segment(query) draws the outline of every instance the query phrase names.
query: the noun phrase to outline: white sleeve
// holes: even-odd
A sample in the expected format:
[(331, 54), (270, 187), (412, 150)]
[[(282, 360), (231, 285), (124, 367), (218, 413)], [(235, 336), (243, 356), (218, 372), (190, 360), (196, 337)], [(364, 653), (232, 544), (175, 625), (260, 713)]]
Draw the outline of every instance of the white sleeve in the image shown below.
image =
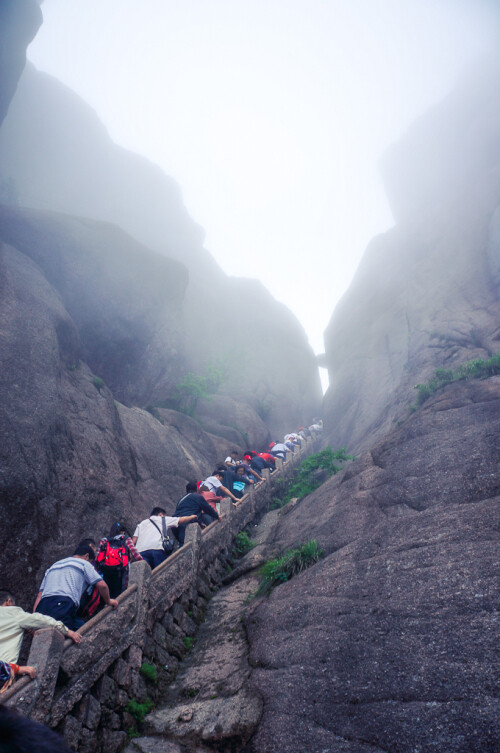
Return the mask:
[(22, 616), (22, 618), (19, 623), (20, 627), (25, 629), (36, 630), (49, 627), (56, 628), (65, 635), (68, 631), (68, 629), (62, 622), (58, 621), (51, 617), (37, 612), (30, 614), (26, 612)]

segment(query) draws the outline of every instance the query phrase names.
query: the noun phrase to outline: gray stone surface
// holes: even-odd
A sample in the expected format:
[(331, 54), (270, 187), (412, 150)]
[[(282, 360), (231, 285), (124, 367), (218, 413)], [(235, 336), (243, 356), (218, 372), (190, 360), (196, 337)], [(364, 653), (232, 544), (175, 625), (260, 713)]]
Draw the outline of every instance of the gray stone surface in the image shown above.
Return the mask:
[(326, 551), (324, 560), (276, 589), (251, 612), (247, 622), (253, 670), (250, 683), (263, 697), (263, 714), (252, 743), (252, 753), (283, 753), (303, 749), (341, 751), (433, 751), (463, 753), (495, 753), (500, 738), (498, 692), (498, 609), (500, 586), (498, 565), (500, 493), (500, 378), (456, 384), (427, 402), (400, 427), (281, 518), (277, 537), (283, 548), (314, 537)]

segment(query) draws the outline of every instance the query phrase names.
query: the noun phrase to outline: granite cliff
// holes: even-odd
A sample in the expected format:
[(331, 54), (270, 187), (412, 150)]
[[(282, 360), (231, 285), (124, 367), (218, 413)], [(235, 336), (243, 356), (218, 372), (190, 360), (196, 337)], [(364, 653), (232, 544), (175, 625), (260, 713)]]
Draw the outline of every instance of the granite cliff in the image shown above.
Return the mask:
[[(206, 476), (233, 446), (263, 445), (270, 436), (309, 419), (318, 409), (320, 390), (315, 360), (303, 331), (291, 312), (273, 299), (259, 282), (227, 278), (203, 245), (203, 232), (187, 215), (177, 185), (152, 164), (115, 146), (91, 109), (64, 86), (28, 67), (0, 131), (1, 204), (0, 209), (0, 523), (10, 534), (0, 557), (3, 580), (29, 605), (44, 568), (85, 535), (100, 536), (118, 517), (131, 527), (158, 503), (172, 511), (188, 479)], [(3, 32), (12, 42), (2, 48), (1, 64), (5, 77), (0, 99), (5, 112), (24, 63), (25, 49), (41, 20), (38, 3), (2, 4)], [(200, 400), (194, 418), (174, 409), (176, 386), (189, 371), (200, 373), (218, 358), (224, 365), (223, 383), (213, 400)], [(228, 336), (227, 331), (247, 333), (249, 325), (256, 328), (251, 339)]]
[(428, 380), (436, 368), (454, 369), (458, 364), (477, 358), (486, 358), (500, 351), (500, 137), (500, 65), (467, 76), (455, 92), (412, 127), (406, 136), (390, 150), (383, 162), (383, 174), (398, 223), (385, 234), (374, 239), (366, 251), (351, 287), (337, 306), (325, 335), (326, 357), (331, 383), (324, 403), (329, 436), (336, 445), (347, 445), (353, 450), (366, 449), (408, 413), (408, 406), (416, 400), (414, 385)]
[[(449, 99), (423, 118), (389, 154), (383, 168), (398, 224), (370, 245), (352, 286), (336, 309), (325, 338), (331, 386), (325, 401), (325, 433), (334, 446), (345, 445), (359, 457), (315, 492), (263, 522), (261, 549), (273, 555), (305, 539), (316, 538), (325, 552), (322, 560), (269, 595), (232, 608), (247, 586), (237, 575), (255, 580), (258, 557), (229, 577), (209, 610), (203, 636), (218, 649), (217, 630), (224, 630), (227, 651), (214, 651), (216, 676), (205, 657), (178, 677), (207, 674), (209, 691), (195, 703), (219, 701), (228, 731), (214, 726), (213, 715), (169, 720), (174, 726), (193, 725), (193, 746), (258, 753), (308, 750), (335, 753), (496, 753), (499, 739), (498, 598), (500, 376), (458, 382), (440, 390), (410, 414), (415, 382), (425, 382), (437, 367), (452, 369), (465, 361), (498, 353), (500, 336), (500, 116), (497, 67), (466, 80)], [(106, 527), (110, 513), (137, 519), (158, 499), (172, 506), (187, 476), (209, 470), (240, 422), (265, 433), (246, 396), (267, 376), (270, 385), (259, 401), (276, 392), (298, 359), (299, 329), (282, 308), (275, 309), (277, 327), (262, 332), (264, 373), (254, 360), (246, 382), (232, 375), (226, 393), (199, 408), (209, 435), (192, 417), (159, 407), (155, 416), (144, 410), (146, 401), (159, 402), (207, 345), (219, 341), (229, 320), (236, 328), (271, 307), (267, 294), (251, 282), (228, 280), (202, 249), (200, 232), (184, 213), (176, 187), (145, 161), (116, 149), (85, 105), (57, 83), (29, 69), (0, 136), (2, 162), (16, 187), (1, 215), (0, 298), (1, 488), (0, 524), (11, 532), (0, 565), (10, 571), (13, 588), (31, 590), (46, 562), (64, 552), (68, 538)], [(113, 159), (116, 167), (105, 172), (113, 194), (121, 188), (117, 175), (143, 174), (136, 194), (119, 198), (111, 216), (103, 216), (92, 195), (101, 162)], [(38, 84), (45, 103), (53, 95), (68, 118), (43, 126), (51, 117), (40, 104), (38, 130), (25, 124), (26, 111), (34, 105)], [(154, 179), (159, 187), (152, 192), (171, 218), (156, 235), (140, 198)], [(203, 298), (212, 315), (198, 335), (180, 303), (191, 310), (211, 274), (210, 298)], [(61, 123), (91, 128), (82, 162)], [(144, 739), (139, 750), (181, 753), (182, 733), (174, 740)], [(266, 353), (289, 338), (283, 369), (270, 373)], [(313, 388), (305, 369), (283, 400)], [(248, 701), (243, 738), (235, 690)], [(57, 175), (48, 206), (43, 204), (51, 163)], [(157, 716), (150, 715), (152, 731), (163, 735)], [(33, 162), (33, 194), (24, 155)], [(221, 426), (219, 405), (234, 425)], [(57, 132), (64, 159), (50, 141)], [(101, 161), (88, 162), (100, 142)], [(230, 621), (221, 621), (221, 610), (231, 607)], [(240, 304), (254, 295), (255, 309)], [(17, 145), (22, 128), (26, 151)], [(79, 177), (78, 186), (71, 183), (72, 168)], [(273, 421), (285, 414), (282, 402)], [(178, 696), (188, 699), (179, 680)]]
[[(22, 77), (0, 135), (0, 163), (4, 177), (14, 189), (17, 202), (23, 206), (65, 213), (112, 223), (119, 226), (147, 247), (182, 263), (188, 269), (188, 282), (182, 303), (183, 351), (187, 371), (198, 372), (217, 360), (223, 363), (225, 376), (220, 393), (259, 412), (273, 435), (278, 436), (310, 419), (318, 411), (321, 395), (315, 359), (302, 328), (288, 309), (274, 300), (259, 280), (227, 277), (203, 245), (203, 230), (190, 219), (184, 207), (179, 187), (156, 166), (145, 159), (115, 145), (91, 108), (73, 92), (56, 80), (28, 65)], [(249, 259), (249, 274), (255, 273)], [(224, 433), (233, 442), (231, 431)]]
[(412, 412), (408, 408), (417, 402), (414, 384), (428, 381), (437, 367), (452, 370), (472, 359), (487, 359), (500, 351), (500, 150), (499, 68), (495, 65), (466, 79), (449, 98), (422, 118), (390, 152), (382, 166), (398, 222), (394, 228), (371, 243), (348, 291), (336, 309), (326, 333), (326, 352), (331, 382), (324, 407), (325, 431), (333, 446), (347, 445), (359, 458), (283, 516), (274, 536), (282, 549), (310, 538), (319, 540), (325, 559), (266, 598), (246, 617), (252, 689), (263, 709), (248, 751), (330, 750), (340, 753), (429, 751), (480, 753), (497, 751), (500, 738), (497, 667), (498, 651), (500, 464), (500, 375), (460, 381), (439, 389)]

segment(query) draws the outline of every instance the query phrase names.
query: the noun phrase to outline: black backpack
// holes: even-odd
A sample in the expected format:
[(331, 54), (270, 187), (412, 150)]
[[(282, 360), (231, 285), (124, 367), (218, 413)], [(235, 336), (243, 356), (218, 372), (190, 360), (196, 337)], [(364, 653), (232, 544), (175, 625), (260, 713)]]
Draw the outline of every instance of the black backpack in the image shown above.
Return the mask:
[(165, 519), (166, 518), (162, 517), (162, 528), (161, 532), (157, 524), (150, 517), (149, 519), (161, 535), (162, 545), (164, 551), (167, 555), (172, 552), (174, 548), (175, 542), (174, 538), (172, 534), (171, 528), (167, 528)]

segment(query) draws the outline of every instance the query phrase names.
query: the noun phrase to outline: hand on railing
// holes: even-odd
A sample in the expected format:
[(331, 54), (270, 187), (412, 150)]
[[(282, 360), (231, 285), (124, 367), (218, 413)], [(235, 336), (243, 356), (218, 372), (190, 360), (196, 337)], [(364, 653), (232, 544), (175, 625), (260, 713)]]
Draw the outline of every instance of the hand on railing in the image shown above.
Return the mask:
[(78, 644), (82, 641), (82, 636), (77, 632), (70, 630), (68, 630), (67, 634), (66, 632), (66, 637), (71, 639), (74, 643)]

